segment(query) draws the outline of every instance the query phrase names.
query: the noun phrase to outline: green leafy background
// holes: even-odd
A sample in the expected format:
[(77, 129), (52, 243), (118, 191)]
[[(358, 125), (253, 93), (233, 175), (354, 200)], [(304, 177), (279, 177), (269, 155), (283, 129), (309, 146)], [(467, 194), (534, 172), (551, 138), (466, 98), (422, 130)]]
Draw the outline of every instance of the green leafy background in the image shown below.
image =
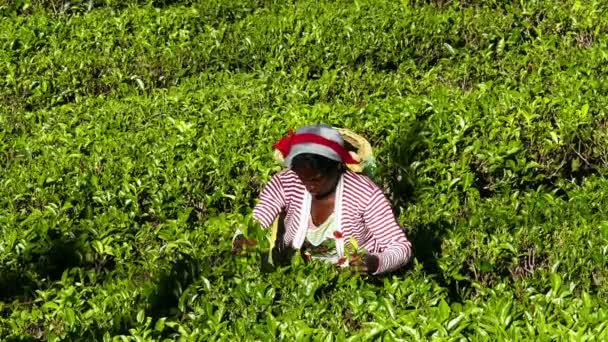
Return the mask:
[[(608, 340), (608, 126), (608, 8), (605, 1), (439, 1), (326, 1), (218, 0), (214, 1), (0, 0), (0, 336), (4, 340), (181, 341), (294, 339), (301, 340)], [(232, 258), (229, 245), (235, 228), (253, 228), (249, 214), (261, 188), (280, 167), (272, 158), (271, 145), (291, 128), (321, 122), (351, 129), (369, 138), (379, 165), (377, 180), (388, 196), (417, 251), (409, 267), (373, 280), (325, 265), (306, 265), (297, 256), (291, 264), (271, 270), (266, 265), (267, 247), (263, 244), (247, 257)], [(262, 232), (249, 229), (249, 234), (263, 239)]]

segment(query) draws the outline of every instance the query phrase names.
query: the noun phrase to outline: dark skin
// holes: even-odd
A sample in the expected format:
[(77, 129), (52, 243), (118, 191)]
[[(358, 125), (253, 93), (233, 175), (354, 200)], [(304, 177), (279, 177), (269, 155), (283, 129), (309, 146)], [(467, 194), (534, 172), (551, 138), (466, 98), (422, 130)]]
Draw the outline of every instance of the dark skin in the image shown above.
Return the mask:
[(309, 167), (300, 167), (293, 170), (298, 176), (308, 191), (312, 196), (311, 207), (311, 213), (313, 224), (317, 226), (326, 221), (334, 210), (335, 204), (335, 191), (339, 178), (339, 172), (337, 170), (327, 175), (323, 175), (317, 171)]
[[(336, 189), (341, 173), (340, 169), (331, 170), (324, 174), (305, 164), (292, 169), (300, 179), (312, 197), (311, 206), (311, 216), (314, 225), (318, 226), (327, 220), (329, 216), (333, 213), (335, 205), (335, 195)], [(355, 255), (349, 260), (349, 264), (360, 273), (365, 274), (373, 273), (378, 269), (379, 262), (377, 257), (370, 255), (361, 256)], [(236, 238), (233, 248), (233, 253), (237, 254), (245, 247), (256, 245), (254, 241)]]

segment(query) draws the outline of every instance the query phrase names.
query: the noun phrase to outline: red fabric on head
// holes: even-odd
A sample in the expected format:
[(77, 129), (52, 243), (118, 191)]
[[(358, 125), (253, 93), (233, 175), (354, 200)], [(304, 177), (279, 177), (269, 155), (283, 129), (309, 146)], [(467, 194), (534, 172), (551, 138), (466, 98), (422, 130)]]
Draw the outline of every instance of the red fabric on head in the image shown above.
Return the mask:
[(315, 134), (308, 133), (296, 134), (290, 128), (288, 136), (281, 139), (272, 146), (281, 152), (284, 158), (288, 156), (291, 150), (292, 146), (305, 143), (312, 143), (322, 145), (330, 148), (338, 154), (344, 163), (351, 164), (358, 164), (358, 163), (343, 146), (336, 142)]

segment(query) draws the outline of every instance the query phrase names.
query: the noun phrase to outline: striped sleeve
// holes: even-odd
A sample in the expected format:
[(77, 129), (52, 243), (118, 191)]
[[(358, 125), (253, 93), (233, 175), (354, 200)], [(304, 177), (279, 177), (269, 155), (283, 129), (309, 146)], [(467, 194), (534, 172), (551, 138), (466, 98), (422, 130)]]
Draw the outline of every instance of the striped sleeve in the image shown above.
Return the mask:
[(279, 174), (275, 174), (261, 192), (258, 203), (253, 210), (253, 218), (258, 222), (259, 222), (264, 229), (270, 227), (281, 211), (285, 206), (284, 190), (279, 177)]
[(379, 252), (371, 253), (379, 258), (379, 265), (375, 275), (395, 270), (407, 264), (411, 258), (412, 254), (412, 245), (397, 222), (387, 199), (380, 188), (376, 188), (372, 193), (365, 209), (363, 217), (366, 226), (372, 233), (377, 242)]

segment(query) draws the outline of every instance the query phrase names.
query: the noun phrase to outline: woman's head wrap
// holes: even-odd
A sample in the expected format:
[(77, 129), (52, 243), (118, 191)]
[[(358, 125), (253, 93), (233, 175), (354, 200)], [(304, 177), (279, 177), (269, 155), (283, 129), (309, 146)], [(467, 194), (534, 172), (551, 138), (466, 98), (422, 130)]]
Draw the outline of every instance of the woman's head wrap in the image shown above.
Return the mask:
[(359, 162), (353, 158), (344, 145), (344, 141), (340, 133), (331, 126), (323, 125), (314, 125), (300, 128), (294, 133), (291, 129), (288, 136), (283, 138), (273, 145), (274, 148), (281, 152), (284, 159), (284, 163), (287, 167), (291, 167), (291, 164), (294, 157), (300, 154), (308, 153), (322, 156), (326, 158), (347, 164), (356, 164)]

